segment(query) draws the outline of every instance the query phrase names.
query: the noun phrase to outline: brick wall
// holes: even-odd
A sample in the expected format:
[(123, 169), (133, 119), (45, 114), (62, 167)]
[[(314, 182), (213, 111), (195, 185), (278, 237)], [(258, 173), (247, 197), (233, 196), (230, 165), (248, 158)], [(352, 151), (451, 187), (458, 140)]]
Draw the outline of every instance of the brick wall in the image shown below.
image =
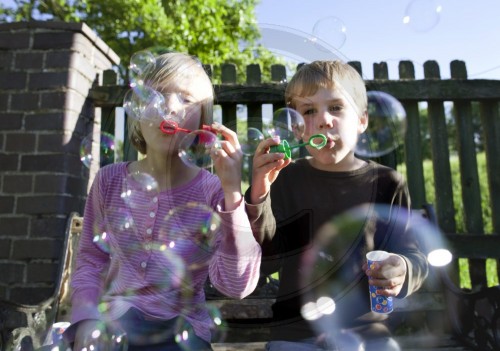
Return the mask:
[(49, 22), (0, 23), (0, 299), (29, 304), (36, 304), (52, 295), (54, 291), (68, 215), (73, 211), (82, 213), (89, 180), (89, 171), (80, 161), (79, 151), (81, 140), (95, 129), (100, 129), (100, 113), (87, 97), (89, 90), (93, 84), (98, 84), (103, 70), (110, 68), (119, 61), (116, 54), (84, 24)]

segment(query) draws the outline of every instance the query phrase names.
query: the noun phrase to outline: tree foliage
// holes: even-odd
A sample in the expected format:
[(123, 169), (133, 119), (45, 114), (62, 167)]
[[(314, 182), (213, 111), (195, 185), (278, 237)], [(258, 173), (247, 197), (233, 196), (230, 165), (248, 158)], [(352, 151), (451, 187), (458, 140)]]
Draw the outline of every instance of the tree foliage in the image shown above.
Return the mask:
[[(127, 74), (127, 65), (133, 53), (144, 49), (180, 51), (195, 55), (204, 63), (212, 64), (217, 73), (219, 64), (230, 62), (236, 65), (240, 79), (244, 77), (244, 69), (247, 64), (259, 63), (263, 71), (264, 77), (268, 77), (271, 64), (278, 61), (269, 51), (261, 47), (255, 48), (254, 44), (259, 37), (259, 33), (254, 11), (258, 0), (83, 0), (14, 0), (14, 7), (8, 8), (4, 5), (0, 5), (0, 22), (40, 20), (81, 21), (90, 26), (121, 58), (120, 70), (124, 78)], [(240, 50), (241, 43), (246, 43), (247, 49)]]

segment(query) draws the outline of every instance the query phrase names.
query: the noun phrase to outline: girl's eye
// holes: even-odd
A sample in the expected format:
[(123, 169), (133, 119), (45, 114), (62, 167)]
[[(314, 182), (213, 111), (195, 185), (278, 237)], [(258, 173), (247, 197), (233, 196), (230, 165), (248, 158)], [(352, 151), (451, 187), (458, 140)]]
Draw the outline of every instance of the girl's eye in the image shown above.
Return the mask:
[(312, 115), (316, 112), (315, 111), (314, 109), (309, 109), (305, 110), (303, 114), (306, 115)]
[(334, 106), (330, 106), (329, 109), (330, 111), (337, 112), (342, 110), (344, 108), (340, 105), (332, 105)]

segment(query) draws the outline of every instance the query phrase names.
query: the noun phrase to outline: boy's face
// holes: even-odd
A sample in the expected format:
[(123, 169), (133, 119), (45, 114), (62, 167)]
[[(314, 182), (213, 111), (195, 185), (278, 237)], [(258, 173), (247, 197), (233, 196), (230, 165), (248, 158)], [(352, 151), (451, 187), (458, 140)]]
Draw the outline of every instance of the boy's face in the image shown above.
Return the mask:
[(313, 134), (324, 134), (327, 138), (327, 142), (326, 146), (319, 150), (307, 146), (309, 153), (318, 161), (325, 165), (337, 164), (344, 160), (347, 156), (353, 154), (359, 135), (366, 129), (368, 120), (366, 111), (360, 111), (350, 96), (345, 90), (337, 88), (331, 89), (319, 88), (314, 95), (305, 97), (295, 97), (293, 100), (297, 111), (304, 117), (305, 125), (305, 132), (302, 140), (306, 143)]

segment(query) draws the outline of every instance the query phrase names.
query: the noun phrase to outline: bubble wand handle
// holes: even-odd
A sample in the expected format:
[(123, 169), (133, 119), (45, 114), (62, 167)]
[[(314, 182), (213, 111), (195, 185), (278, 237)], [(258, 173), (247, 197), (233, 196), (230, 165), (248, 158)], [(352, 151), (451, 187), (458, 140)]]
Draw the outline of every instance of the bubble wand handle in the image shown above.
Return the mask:
[[(327, 137), (322, 134), (316, 134), (311, 136), (307, 142), (291, 146), (286, 140), (281, 141), (281, 143), (270, 148), (270, 152), (279, 152), (284, 153), (286, 159), (291, 158), (291, 151), (292, 149), (308, 145), (314, 148), (319, 150), (325, 146), (327, 142)], [(315, 142), (316, 139), (321, 139), (320, 143)]]

